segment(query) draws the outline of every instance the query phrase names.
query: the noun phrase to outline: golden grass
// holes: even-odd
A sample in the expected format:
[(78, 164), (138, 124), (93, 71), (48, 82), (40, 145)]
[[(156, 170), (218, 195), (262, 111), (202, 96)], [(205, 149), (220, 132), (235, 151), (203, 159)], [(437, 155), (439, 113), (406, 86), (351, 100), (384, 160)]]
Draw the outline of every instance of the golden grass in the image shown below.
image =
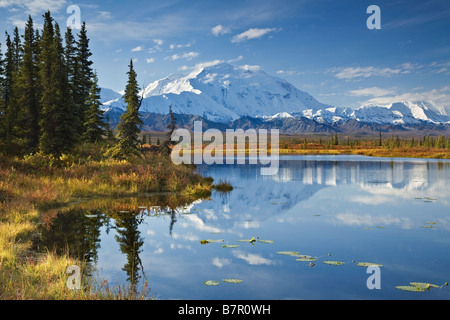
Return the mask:
[(200, 195), (207, 196), (212, 190), (212, 181), (195, 174), (193, 168), (181, 165), (176, 167), (168, 157), (150, 155), (136, 162), (118, 161), (109, 159), (97, 161), (91, 160), (80, 163), (66, 157), (56, 165), (57, 160), (51, 159), (52, 164), (45, 162), (46, 156), (38, 155), (20, 159), (7, 159), (0, 157), (0, 299), (6, 300), (15, 299), (43, 299), (47, 300), (78, 299), (148, 299), (149, 289), (147, 282), (141, 292), (137, 292), (126, 286), (117, 286), (111, 287), (105, 281), (100, 284), (88, 283), (80, 290), (71, 290), (67, 288), (66, 282), (68, 278), (66, 271), (69, 266), (74, 265), (83, 267), (84, 263), (66, 255), (58, 255), (53, 252), (39, 253), (31, 251), (33, 237), (37, 236), (37, 225), (49, 217), (41, 216), (41, 210), (68, 204), (81, 198), (136, 196), (143, 193), (162, 192), (180, 193), (188, 198)]

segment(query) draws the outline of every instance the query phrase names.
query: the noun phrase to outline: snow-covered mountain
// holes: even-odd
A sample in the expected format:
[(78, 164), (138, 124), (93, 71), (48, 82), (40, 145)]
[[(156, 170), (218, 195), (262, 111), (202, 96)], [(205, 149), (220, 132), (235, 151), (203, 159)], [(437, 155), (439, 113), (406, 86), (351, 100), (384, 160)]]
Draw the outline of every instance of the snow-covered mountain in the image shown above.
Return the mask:
[[(309, 109), (316, 110), (331, 107), (319, 102), (306, 92), (301, 91), (283, 79), (271, 76), (262, 71), (246, 67), (238, 67), (225, 63), (220, 63), (210, 66), (198, 68), (188, 75), (178, 75), (172, 74), (163, 79), (153, 82), (143, 90), (144, 99), (140, 111), (168, 114), (170, 104), (174, 113), (199, 115), (209, 120), (221, 122), (229, 122), (245, 116), (257, 117), (270, 116), (284, 112), (293, 113)], [(123, 108), (124, 104), (122, 98), (105, 103), (105, 107), (116, 107)]]
[(329, 108), (313, 112), (311, 109), (300, 114), (306, 117), (322, 123), (335, 123), (341, 121), (352, 120), (356, 120), (360, 122), (380, 124), (407, 125), (414, 125), (426, 123), (429, 124), (437, 124), (450, 123), (450, 117), (446, 115), (434, 104), (430, 102), (420, 101), (413, 102), (407, 101), (401, 101), (386, 106), (378, 105), (364, 105), (356, 109), (348, 108)]
[[(170, 105), (174, 113), (200, 116), (213, 122), (230, 123), (244, 117), (258, 118), (265, 121), (272, 121), (293, 118), (307, 118), (323, 124), (332, 124), (350, 120), (355, 120), (359, 122), (384, 125), (397, 125), (404, 126), (422, 124), (450, 124), (450, 117), (446, 115), (444, 109), (430, 102), (422, 101), (402, 101), (385, 106), (377, 105), (364, 105), (355, 109), (347, 107), (334, 107), (321, 103), (305, 92), (301, 91), (288, 82), (280, 78), (269, 75), (261, 70), (247, 67), (239, 67), (224, 63), (219, 63), (197, 68), (187, 75), (172, 74), (148, 85), (141, 93), (144, 99), (140, 111), (161, 114), (168, 114)], [(102, 95), (103, 109), (124, 109), (125, 105), (121, 93), (117, 93), (107, 89), (102, 89)]]

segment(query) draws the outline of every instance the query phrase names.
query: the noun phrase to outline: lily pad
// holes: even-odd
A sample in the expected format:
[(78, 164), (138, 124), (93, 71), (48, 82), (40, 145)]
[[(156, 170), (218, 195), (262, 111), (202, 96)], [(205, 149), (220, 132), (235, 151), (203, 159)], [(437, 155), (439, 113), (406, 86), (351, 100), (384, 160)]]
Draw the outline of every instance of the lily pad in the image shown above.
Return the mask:
[(414, 286), (396, 286), (395, 288), (403, 291), (414, 292), (424, 292), (427, 290), (425, 289), (420, 287)]
[(210, 243), (224, 242), (224, 240), (223, 240), (207, 239), (206, 240), (202, 240), (199, 242), (203, 245)]
[(380, 267), (384, 266), (381, 264), (366, 262), (360, 262), (356, 264), (358, 265), (357, 266), (365, 267), (374, 266)]
[(223, 282), (230, 283), (232, 283), (237, 284), (242, 282), (244, 280), (236, 279), (223, 279)]
[(238, 240), (238, 242), (242, 242), (251, 243), (253, 244), (256, 240), (254, 237), (250, 239), (244, 239)]
[(219, 282), (214, 280), (208, 280), (204, 282), (205, 285), (210, 286), (215, 286), (219, 285)]
[(335, 265), (337, 266), (345, 264), (343, 263), (345, 262), (337, 261), (323, 261), (323, 263), (330, 265)]
[(411, 282), (410, 285), (421, 288), (427, 290), (429, 290), (431, 288), (438, 288), (440, 287), (434, 284), (418, 282)]
[(298, 261), (302, 261), (306, 262), (317, 261), (317, 258), (315, 258), (311, 256), (305, 255), (303, 255), (301, 256), (295, 260)]
[(280, 251), (276, 253), (279, 253), (277, 254), (292, 256), (299, 256), (300, 252), (294, 251)]

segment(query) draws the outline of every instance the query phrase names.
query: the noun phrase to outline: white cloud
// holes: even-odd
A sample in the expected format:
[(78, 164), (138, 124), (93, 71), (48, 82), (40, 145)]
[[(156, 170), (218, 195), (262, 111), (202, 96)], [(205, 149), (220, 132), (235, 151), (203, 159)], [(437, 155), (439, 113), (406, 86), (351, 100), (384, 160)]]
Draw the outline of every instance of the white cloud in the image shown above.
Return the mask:
[(214, 257), (212, 263), (213, 265), (219, 268), (221, 268), (226, 265), (229, 265), (231, 263), (230, 259)]
[(170, 56), (165, 57), (164, 61), (165, 60), (169, 60), (174, 61), (181, 59), (185, 59), (189, 61), (195, 58), (200, 54), (196, 52), (188, 52), (181, 55), (175, 54), (174, 54)]
[(217, 25), (211, 29), (212, 34), (217, 37), (221, 35), (227, 34), (232, 32), (231, 31), (228, 27), (225, 27), (221, 25)]
[(235, 62), (241, 61), (244, 57), (245, 56), (241, 55), (236, 58), (228, 60), (227, 62), (231, 64)]
[(49, 10), (52, 12), (57, 11), (68, 5), (66, 0), (24, 0), (20, 1), (14, 0), (0, 0), (0, 8), (10, 8), (15, 11), (18, 7), (25, 11), (25, 13), (32, 15), (41, 14), (45, 11)]
[(169, 48), (172, 50), (176, 49), (187, 48), (191, 46), (191, 43), (187, 43), (189, 44), (170, 44)]
[(143, 50), (143, 47), (142, 46), (138, 46), (138, 47), (132, 49), (131, 52), (139, 52)]
[(98, 19), (99, 17), (99, 19), (110, 20), (113, 18), (112, 13), (108, 11), (99, 11)]
[(147, 58), (146, 61), (147, 63), (151, 63), (155, 62), (155, 58)]
[(239, 66), (240, 68), (250, 71), (257, 71), (261, 70), (261, 67), (258, 65), (251, 65), (245, 64), (247, 65), (243, 65)]
[(361, 89), (353, 90), (348, 91), (348, 94), (352, 96), (368, 96), (379, 97), (396, 94), (395, 90), (390, 90), (377, 87), (368, 87), (370, 88), (365, 88)]
[(279, 70), (275, 73), (282, 75), (293, 75), (297, 73), (294, 71), (289, 71)]
[(258, 254), (245, 253), (241, 251), (237, 250), (235, 250), (234, 252), (233, 250), (233, 255), (237, 258), (241, 259), (247, 262), (248, 264), (253, 265), (269, 265), (274, 264), (274, 262), (270, 260), (265, 258)]
[(153, 42), (158, 46), (162, 46), (163, 44), (163, 40), (159, 39), (153, 39)]
[(277, 31), (277, 29), (273, 28), (267, 28), (263, 29), (259, 28), (252, 28), (244, 32), (233, 37), (232, 40), (233, 43), (238, 43), (240, 42), (259, 38), (271, 32)]
[(394, 69), (390, 68), (379, 68), (371, 66), (369, 67), (355, 67), (339, 68), (335, 68), (331, 71), (336, 73), (336, 78), (346, 80), (350, 80), (358, 78), (366, 78), (374, 76), (379, 76), (384, 77), (399, 74), (402, 72), (401, 68)]

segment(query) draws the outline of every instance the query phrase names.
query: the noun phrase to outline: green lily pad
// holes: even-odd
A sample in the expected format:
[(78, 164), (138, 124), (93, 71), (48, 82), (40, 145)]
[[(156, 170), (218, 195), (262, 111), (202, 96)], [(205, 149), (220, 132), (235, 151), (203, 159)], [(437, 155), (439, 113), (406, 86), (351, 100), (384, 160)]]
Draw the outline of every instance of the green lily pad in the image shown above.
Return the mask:
[(302, 261), (306, 262), (317, 261), (317, 258), (315, 258), (311, 256), (305, 255), (301, 255), (300, 257), (295, 260), (298, 261)]
[(357, 266), (365, 267), (374, 266), (382, 267), (384, 265), (380, 264), (373, 263), (367, 262), (361, 262), (357, 263)]
[(277, 254), (292, 256), (299, 256), (300, 252), (294, 251), (280, 251), (276, 253), (279, 253)]
[(215, 286), (219, 285), (219, 282), (214, 280), (208, 280), (204, 282), (205, 285), (210, 286)]
[(223, 279), (222, 281), (227, 283), (231, 283), (236, 284), (240, 283), (244, 280), (236, 279)]
[(210, 243), (224, 242), (224, 240), (223, 240), (207, 239), (206, 240), (202, 240), (199, 242), (203, 245)]
[(256, 241), (256, 240), (254, 237), (250, 239), (243, 239), (237, 241), (240, 242), (252, 243)]
[(343, 263), (345, 262), (337, 261), (323, 261), (323, 263), (330, 265), (335, 265), (337, 266), (345, 264)]
[(414, 286), (396, 286), (395, 288), (403, 291), (414, 292), (424, 292), (427, 290), (425, 289), (420, 287)]
[(418, 282), (411, 282), (410, 285), (421, 288), (427, 290), (429, 290), (429, 288), (438, 288), (440, 287), (434, 284)]

